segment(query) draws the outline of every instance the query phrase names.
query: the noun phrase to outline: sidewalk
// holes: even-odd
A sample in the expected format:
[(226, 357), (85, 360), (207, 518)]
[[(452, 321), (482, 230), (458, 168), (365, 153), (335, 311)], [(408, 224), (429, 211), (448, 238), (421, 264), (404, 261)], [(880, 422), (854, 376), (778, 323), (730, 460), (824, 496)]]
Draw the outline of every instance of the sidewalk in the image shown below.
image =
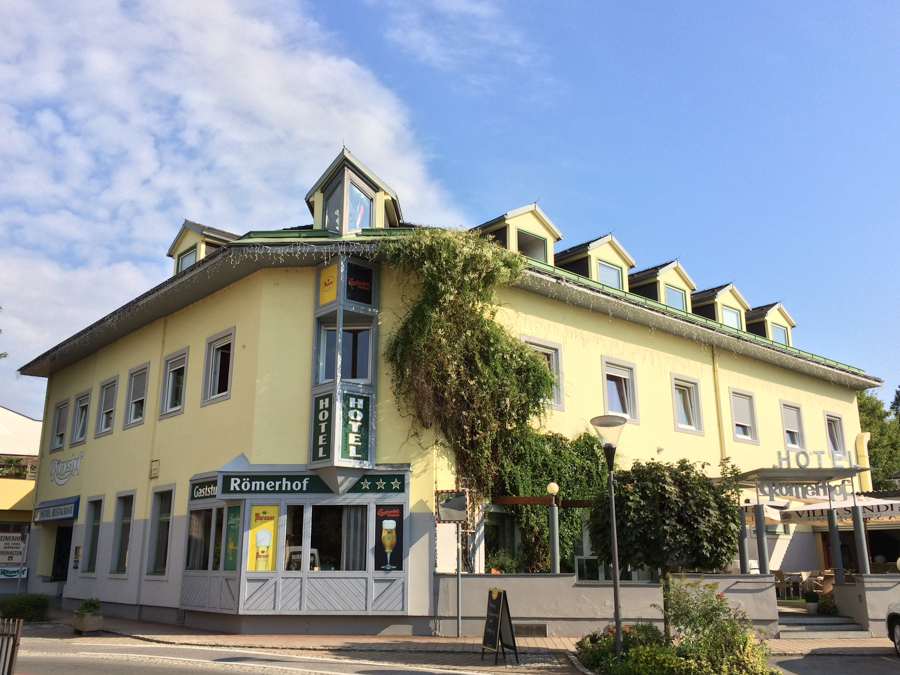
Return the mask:
[[(352, 653), (368, 652), (367, 659), (373, 654), (395, 654), (394, 661), (408, 663), (413, 654), (441, 656), (430, 660), (436, 665), (479, 670), (493, 670), (493, 653), (487, 653), (482, 663), (480, 637), (387, 636), (281, 635), (259, 635), (225, 634), (182, 626), (106, 616), (104, 620), (104, 633), (164, 644), (263, 650), (288, 650), (322, 652), (353, 658)], [(895, 652), (889, 638), (834, 639), (811, 639), (771, 639), (766, 641), (773, 655), (891, 655)], [(524, 637), (517, 639), (520, 666), (533, 673), (535, 668), (572, 669), (568, 654), (574, 654), (576, 638), (549, 637), (545, 638)], [(50, 610), (52, 623), (26, 626), (22, 636), (60, 639), (89, 639), (76, 636), (71, 627), (72, 613), (60, 610)], [(508, 668), (516, 669), (515, 655), (507, 653)], [(504, 668), (502, 654), (499, 668)], [(426, 660), (415, 658), (416, 663)]]
[(479, 637), (450, 638), (423, 636), (394, 636), (272, 635), (240, 635), (219, 633), (181, 626), (105, 616), (103, 637), (85, 638), (75, 634), (72, 625), (72, 612), (50, 609), (51, 622), (40, 624), (25, 624), (23, 638), (74, 640), (89, 642), (126, 638), (163, 644), (257, 650), (262, 651), (289, 650), (293, 652), (314, 652), (321, 656), (329, 655), (337, 658), (356, 659), (488, 672), (521, 672), (537, 675), (542, 671), (556, 675), (577, 675), (578, 671), (570, 659), (577, 638), (517, 638), (519, 662), (509, 649), (505, 663), (501, 652), (498, 665), (494, 665), (494, 653), (486, 652), (483, 662), (481, 658), (481, 641)]

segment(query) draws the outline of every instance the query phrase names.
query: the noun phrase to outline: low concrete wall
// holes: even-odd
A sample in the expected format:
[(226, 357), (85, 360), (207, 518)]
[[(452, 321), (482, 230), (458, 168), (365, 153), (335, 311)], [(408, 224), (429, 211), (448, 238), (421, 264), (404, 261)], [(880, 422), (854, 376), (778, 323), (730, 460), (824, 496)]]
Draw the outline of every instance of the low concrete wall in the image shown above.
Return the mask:
[(900, 574), (889, 575), (854, 575), (850, 583), (834, 586), (834, 596), (840, 615), (851, 617), (874, 637), (888, 637), (885, 620), (888, 606), (893, 603), (900, 602)]
[[(612, 582), (577, 582), (573, 574), (526, 574), (474, 575), (464, 574), (462, 578), (462, 633), (468, 636), (480, 636), (483, 630), (488, 591), (493, 588), (501, 588), (507, 592), (513, 622), (517, 624), (545, 624), (549, 636), (579, 637), (593, 630), (604, 628), (614, 621)], [(732, 605), (742, 608), (767, 637), (773, 637), (777, 631), (778, 614), (773, 577), (768, 575), (686, 575), (689, 581), (700, 580), (716, 584)], [(641, 620), (662, 624), (662, 614), (653, 605), (662, 606), (661, 586), (656, 582), (640, 582), (622, 581), (620, 587), (623, 624), (631, 624)], [(438, 635), (456, 635), (456, 575), (437, 574), (436, 579), (437, 605), (436, 629)]]

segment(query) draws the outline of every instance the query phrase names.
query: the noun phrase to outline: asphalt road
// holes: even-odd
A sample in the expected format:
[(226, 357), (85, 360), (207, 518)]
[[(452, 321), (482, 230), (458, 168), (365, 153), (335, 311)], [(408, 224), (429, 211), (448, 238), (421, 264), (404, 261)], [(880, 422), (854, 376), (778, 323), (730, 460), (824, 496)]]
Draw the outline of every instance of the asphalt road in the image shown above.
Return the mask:
[(900, 675), (900, 658), (893, 656), (860, 656), (826, 655), (814, 656), (810, 655), (805, 657), (795, 656), (784, 656), (769, 658), (770, 665), (781, 668), (787, 675)]
[[(254, 651), (148, 644), (95, 643), (89, 644), (68, 643), (57, 640), (29, 639), (20, 647), (16, 670), (17, 675), (85, 674), (94, 675), (179, 675), (208, 670), (229, 673), (248, 673), (270, 675), (456, 675), (478, 672), (379, 662), (353, 658), (339, 658)], [(398, 653), (392, 655), (398, 662), (415, 656)]]

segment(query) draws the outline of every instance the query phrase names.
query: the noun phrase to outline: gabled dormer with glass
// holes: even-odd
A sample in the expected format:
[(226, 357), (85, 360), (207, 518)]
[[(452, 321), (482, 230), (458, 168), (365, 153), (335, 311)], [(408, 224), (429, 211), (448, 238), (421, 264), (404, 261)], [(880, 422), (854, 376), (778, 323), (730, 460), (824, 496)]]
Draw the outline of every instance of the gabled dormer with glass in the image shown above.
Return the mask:
[(696, 289), (696, 285), (678, 261), (674, 260), (670, 262), (633, 273), (629, 275), (629, 287), (631, 292), (661, 303), (671, 308), (691, 313), (691, 293)]
[(737, 330), (745, 330), (745, 313), (750, 309), (749, 305), (733, 284), (727, 284), (692, 293), (691, 302), (693, 313), (716, 321)]
[(628, 292), (628, 271), (636, 266), (635, 261), (615, 237), (610, 233), (601, 237), (558, 252), (555, 257), (557, 267), (575, 273), (612, 288)]
[(786, 346), (792, 346), (791, 329), (797, 325), (780, 302), (776, 302), (750, 309), (746, 314), (747, 331)]
[(359, 234), (366, 230), (396, 227), (403, 222), (397, 195), (375, 174), (344, 148), (306, 196), (307, 205), (314, 218), (313, 229), (326, 230), (331, 236), (346, 236)]
[(538, 262), (555, 266), (553, 246), (562, 239), (562, 233), (539, 207), (534, 203), (512, 211), (472, 228), (492, 238), (502, 247), (521, 254)]
[(238, 238), (235, 234), (214, 228), (208, 227), (186, 219), (167, 252), (167, 256), (174, 259), (174, 275), (182, 272), (228, 243)]

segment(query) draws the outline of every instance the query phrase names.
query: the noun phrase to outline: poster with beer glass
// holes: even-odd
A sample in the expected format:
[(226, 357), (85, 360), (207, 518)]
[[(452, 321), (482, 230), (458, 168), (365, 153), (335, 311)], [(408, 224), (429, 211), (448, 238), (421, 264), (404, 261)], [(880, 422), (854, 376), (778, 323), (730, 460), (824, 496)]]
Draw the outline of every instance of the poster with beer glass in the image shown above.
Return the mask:
[(403, 505), (376, 505), (375, 532), (375, 570), (386, 571), (403, 571)]
[(278, 522), (278, 505), (252, 505), (251, 512), (250, 537), (248, 555), (248, 571), (275, 571), (275, 564), (276, 539), (275, 534)]

